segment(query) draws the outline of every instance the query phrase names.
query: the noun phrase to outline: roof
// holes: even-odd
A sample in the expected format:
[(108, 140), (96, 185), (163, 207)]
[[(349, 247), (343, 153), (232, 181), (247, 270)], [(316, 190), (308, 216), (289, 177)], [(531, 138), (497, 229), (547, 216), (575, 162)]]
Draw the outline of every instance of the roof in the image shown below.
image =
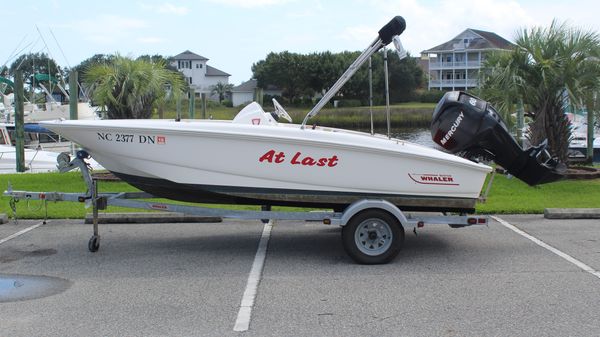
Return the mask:
[(177, 55), (172, 57), (171, 59), (176, 60), (201, 60), (205, 61), (209, 59), (194, 53), (188, 50), (185, 51)]
[[(252, 92), (258, 87), (258, 83), (256, 79), (251, 79), (245, 82), (244, 82), (237, 86), (233, 87), (231, 91), (234, 92)], [(278, 91), (282, 89), (280, 89), (273, 85), (267, 85), (266, 91), (267, 90)]]
[(225, 72), (211, 66), (207, 65), (206, 66), (206, 76), (231, 76), (231, 75)]
[[(424, 51), (421, 53), (433, 53), (445, 51), (466, 50), (505, 49), (510, 49), (514, 47), (514, 44), (498, 35), (496, 33), (473, 29), (468, 28), (457, 36), (451, 40), (437, 46)], [(463, 45), (463, 38), (470, 37), (469, 45)]]
[(255, 79), (251, 79), (247, 81), (240, 84), (241, 85), (236, 86), (231, 89), (232, 92), (253, 92), (256, 87), (257, 89), (257, 80)]

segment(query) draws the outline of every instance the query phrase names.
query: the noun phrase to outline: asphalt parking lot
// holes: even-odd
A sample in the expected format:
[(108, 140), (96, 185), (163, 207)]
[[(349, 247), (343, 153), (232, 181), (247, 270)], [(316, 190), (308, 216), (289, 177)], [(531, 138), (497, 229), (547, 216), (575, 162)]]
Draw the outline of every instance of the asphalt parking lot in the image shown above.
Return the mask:
[[(81, 220), (53, 220), (7, 241), (10, 236), (39, 223), (31, 220), (0, 225), (0, 330), (1, 336), (599, 336), (600, 331), (600, 223), (596, 220), (548, 220), (539, 215), (513, 215), (500, 218), (588, 267), (589, 271), (493, 220), (489, 225), (455, 229), (444, 226), (426, 226), (415, 235), (407, 232), (404, 248), (397, 258), (387, 265), (365, 266), (355, 264), (343, 251), (339, 228), (318, 223), (279, 221), (272, 229), (262, 272), (247, 331), (233, 331), (264, 225), (257, 221), (227, 221), (210, 224), (100, 224), (101, 246), (97, 253), (88, 253), (87, 242), (91, 234), (91, 225), (83, 225)], [(27, 277), (45, 276), (53, 286), (44, 297), (15, 301), (1, 300), (16, 287), (27, 286)], [(25, 279), (17, 285), (6, 281)]]

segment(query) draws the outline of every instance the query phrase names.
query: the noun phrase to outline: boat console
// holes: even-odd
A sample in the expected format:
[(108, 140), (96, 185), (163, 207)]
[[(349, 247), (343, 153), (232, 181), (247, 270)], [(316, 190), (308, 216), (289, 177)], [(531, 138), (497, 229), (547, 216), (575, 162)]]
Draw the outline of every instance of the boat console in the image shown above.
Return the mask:
[(546, 150), (547, 140), (537, 146), (524, 150), (510, 134), (503, 120), (494, 108), (487, 102), (479, 98), (460, 91), (447, 92), (437, 105), (432, 116), (431, 134), (434, 141), (450, 153), (456, 154), (471, 160), (481, 157), (488, 157), (504, 168), (511, 174), (530, 185), (534, 185), (552, 182), (562, 178), (566, 166), (550, 156)]

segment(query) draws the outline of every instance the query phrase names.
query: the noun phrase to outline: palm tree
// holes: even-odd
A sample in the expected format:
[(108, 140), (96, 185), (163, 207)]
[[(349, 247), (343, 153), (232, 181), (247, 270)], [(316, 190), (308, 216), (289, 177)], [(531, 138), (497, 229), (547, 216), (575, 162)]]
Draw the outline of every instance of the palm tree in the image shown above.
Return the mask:
[(506, 112), (514, 111), (515, 104), (521, 101), (533, 119), (528, 136), (532, 144), (536, 145), (548, 138), (549, 152), (561, 161), (566, 163), (570, 136), (569, 124), (563, 109), (570, 104), (577, 108), (582, 107), (590, 93), (600, 89), (600, 62), (596, 61), (600, 48), (600, 38), (596, 33), (579, 30), (553, 21), (549, 28), (533, 28), (529, 31), (524, 29), (519, 32), (515, 42), (516, 46), (512, 52), (490, 57), (486, 62), (488, 70), (485, 74), (482, 95), (499, 106), (499, 110)]
[(184, 82), (180, 74), (167, 69), (164, 61), (154, 61), (142, 59), (133, 60), (116, 54), (111, 63), (93, 64), (87, 68), (83, 77), (86, 83), (90, 87), (94, 101), (100, 105), (106, 105), (109, 119), (128, 119), (151, 118), (154, 105), (170, 97), (177, 97), (182, 94)]
[(221, 82), (218, 82), (218, 83), (212, 86), (211, 87), (211, 94), (218, 94), (219, 98), (219, 104), (222, 101), (227, 93), (230, 93), (233, 88), (233, 84), (225, 84)]

